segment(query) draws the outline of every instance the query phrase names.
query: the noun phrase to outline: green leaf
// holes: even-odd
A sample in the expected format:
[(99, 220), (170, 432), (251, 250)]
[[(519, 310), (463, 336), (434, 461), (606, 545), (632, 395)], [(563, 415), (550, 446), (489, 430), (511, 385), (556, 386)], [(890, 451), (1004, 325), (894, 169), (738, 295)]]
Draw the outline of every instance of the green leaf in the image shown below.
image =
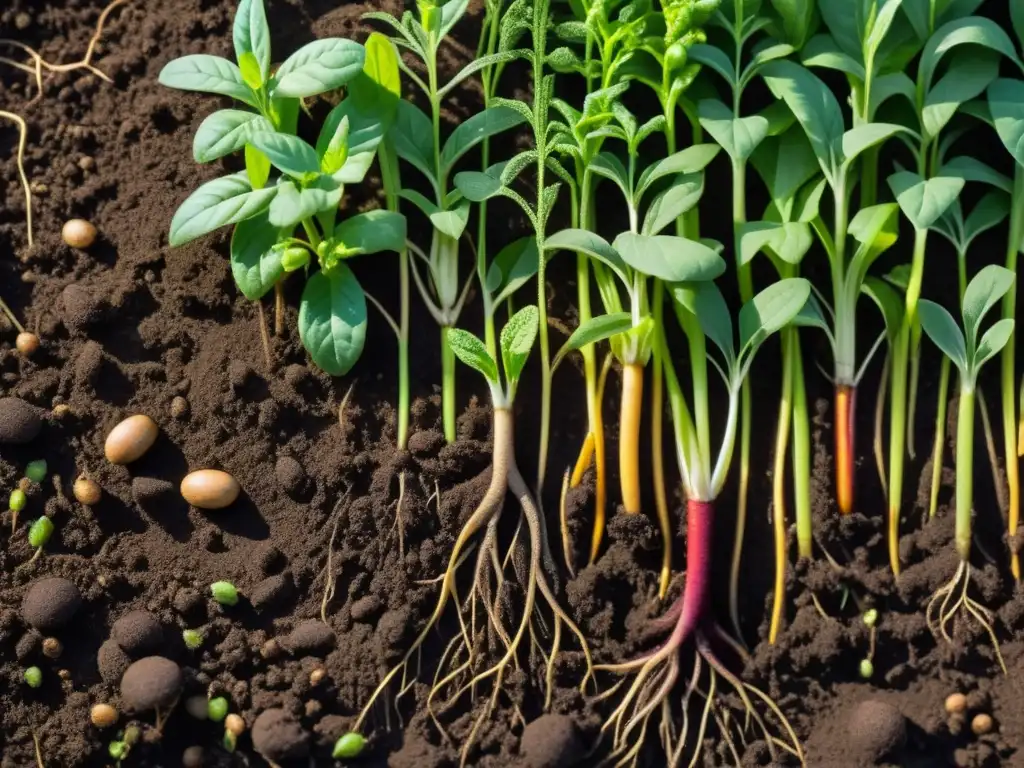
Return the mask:
[(1014, 272), (998, 265), (987, 265), (969, 282), (963, 298), (962, 307), (967, 350), (973, 351), (980, 327), (986, 314), (1013, 288), (1015, 277)]
[[(824, 21), (834, 41), (836, 48), (860, 61), (863, 49), (862, 40), (866, 30), (865, 11), (868, 3), (873, 4), (875, 0), (855, 0), (855, 2), (838, 4), (826, 2), (819, 2), (818, 7)], [(813, 37), (808, 43), (809, 47), (814, 41)], [(863, 80), (863, 76), (857, 79)]]
[(968, 362), (964, 337), (951, 314), (944, 307), (928, 300), (922, 299), (918, 303), (918, 314), (922, 328), (935, 345), (955, 364), (965, 378), (968, 373)]
[(561, 361), (569, 353), (629, 331), (632, 326), (632, 318), (629, 312), (619, 312), (593, 317), (585, 323), (581, 324), (571, 335), (556, 355), (555, 364)]
[(1024, 47), (1024, 4), (1010, 2), (1009, 7), (1010, 17), (1013, 28), (1020, 44)]
[(348, 88), (356, 113), (370, 119), (376, 119), (386, 128), (392, 124), (398, 104), (402, 96), (401, 76), (398, 53), (393, 42), (383, 34), (374, 32), (367, 39), (365, 45), (365, 61), (361, 73), (353, 78)]
[(930, 89), (936, 69), (943, 56), (954, 47), (969, 44), (983, 46), (999, 53), (1020, 65), (1013, 42), (1004, 30), (991, 19), (978, 16), (956, 19), (945, 24), (929, 39), (922, 54), (919, 66), (919, 81), (924, 83), (926, 89)]
[(628, 268), (621, 255), (606, 241), (597, 234), (582, 229), (567, 229), (558, 232), (544, 240), (545, 250), (555, 251), (560, 250), (569, 250), (589, 256), (611, 268), (627, 288), (631, 288), (631, 282), (628, 275)]
[(965, 183), (963, 178), (947, 176), (939, 176), (925, 180), (915, 173), (908, 171), (902, 171), (891, 175), (888, 179), (889, 186), (896, 198), (903, 213), (917, 229), (928, 229), (940, 218), (961, 193)]
[(990, 185), (1008, 194), (1012, 194), (1013, 188), (1013, 180), (976, 158), (968, 156), (957, 156), (944, 163), (940, 169), (939, 174), (943, 176), (958, 176), (964, 178), (968, 182), (976, 182)]
[(500, 334), (500, 345), (506, 379), (511, 383), (516, 382), (519, 378), (532, 349), (539, 331), (539, 313), (536, 306), (528, 305), (516, 312), (506, 323)]
[(290, 181), (284, 180), (275, 187), (277, 194), (269, 208), (269, 217), (272, 224), (285, 229), (294, 227), (301, 221), (321, 213), (334, 211), (339, 205), (343, 191), (342, 185), (329, 176), (320, 176), (311, 183), (300, 187)]
[(261, 83), (268, 78), (271, 64), (271, 40), (263, 0), (240, 0), (233, 26), (233, 40), (236, 57), (240, 62), (246, 53), (254, 57), (259, 69)]
[(338, 263), (328, 275), (321, 271), (314, 274), (307, 280), (300, 304), (299, 329), (302, 342), (317, 366), (332, 376), (342, 376), (349, 372), (361, 355), (365, 342), (367, 322), (367, 311), (364, 293), (354, 274), (344, 263)]
[(847, 289), (856, 297), (871, 265), (897, 241), (899, 229), (899, 206), (893, 202), (861, 209), (850, 223), (849, 233), (860, 244), (853, 256), (847, 270)]
[(306, 98), (339, 88), (346, 84), (362, 71), (365, 59), (365, 50), (362, 45), (350, 40), (335, 38), (328, 38), (315, 41), (304, 46), (286, 60), (275, 75), (272, 93), (276, 97)]
[[(370, 169), (385, 131), (385, 125), (381, 115), (364, 113), (351, 95), (329, 112), (317, 140), (316, 153), (321, 159), (326, 157), (332, 140), (336, 137), (342, 123), (348, 120), (348, 131), (344, 156), (344, 164), (332, 174), (336, 181), (346, 184), (360, 183)], [(355, 81), (362, 81), (365, 76), (359, 75)]]
[(689, 60), (711, 68), (725, 79), (726, 83), (732, 86), (736, 86), (736, 75), (733, 62), (731, 62), (725, 52), (715, 46), (704, 44), (694, 44), (689, 48), (688, 53)]
[(1014, 331), (1015, 324), (1014, 320), (1008, 318), (997, 321), (981, 338), (971, 363), (971, 367), (976, 374), (985, 363), (1001, 351), (1011, 339)]
[(869, 28), (869, 32), (865, 41), (866, 49), (873, 52), (879, 50), (889, 33), (901, 4), (901, 0), (878, 0), (878, 9)]
[(882, 279), (874, 277), (867, 277), (861, 287), (862, 292), (870, 298), (878, 307), (883, 317), (886, 330), (886, 334), (890, 344), (895, 343), (903, 324), (904, 308), (904, 301), (893, 287)]
[(249, 51), (241, 55), (238, 59), (238, 63), (243, 81), (247, 86), (256, 91), (262, 88), (263, 82), (263, 76), (261, 72), (259, 63), (255, 55)]
[(293, 177), (301, 179), (308, 174), (320, 173), (320, 160), (315, 149), (297, 136), (276, 133), (258, 133), (252, 136), (249, 143), (265, 154), (276, 168)]
[(722, 352), (730, 370), (734, 367), (735, 357), (732, 317), (723, 295), (715, 283), (711, 281), (674, 284), (671, 288), (672, 295), (677, 307), (677, 315), (680, 307), (692, 314), (697, 320), (703, 332)]
[(242, 149), (256, 133), (274, 131), (273, 125), (265, 118), (258, 114), (242, 110), (226, 109), (212, 113), (201, 124), (196, 133), (193, 145), (194, 160), (200, 163), (207, 163)]
[(713, 280), (722, 275), (726, 268), (724, 260), (711, 248), (700, 242), (672, 236), (647, 236), (624, 232), (616, 238), (613, 247), (627, 264), (643, 274), (661, 279), (667, 282), (680, 282)]
[(450, 0), (441, 5), (441, 22), (440, 37), (443, 38), (449, 35), (451, 31), (454, 27), (467, 11), (469, 4), (469, 0)]
[(445, 143), (441, 156), (441, 164), (446, 173), (464, 154), (484, 140), (522, 124), (525, 120), (517, 111), (500, 106), (485, 109), (460, 124)]
[(981, 95), (993, 80), (999, 75), (999, 61), (996, 55), (985, 51), (977, 52), (973, 51), (954, 58), (947, 73), (927, 93), (921, 118), (926, 137), (936, 137), (949, 122), (962, 104)]
[(731, 110), (719, 100), (703, 100), (697, 105), (701, 125), (723, 148), (734, 161), (745, 161), (768, 135), (769, 123), (764, 117), (757, 115), (740, 118), (735, 118)]
[(834, 39), (826, 34), (819, 34), (808, 41), (802, 52), (802, 61), (805, 67), (818, 67), (836, 70), (853, 77), (859, 81), (863, 81), (866, 75), (863, 65), (858, 60), (841, 50)]
[(764, 79), (775, 96), (786, 102), (803, 128), (820, 163), (827, 176), (831, 174), (836, 162), (835, 154), (843, 139), (844, 122), (838, 101), (824, 83), (806, 68), (789, 61), (775, 61), (766, 65), (763, 71)]
[(912, 108), (916, 109), (916, 87), (914, 83), (906, 73), (900, 71), (886, 74), (876, 78), (872, 86), (869, 109), (871, 115), (876, 114), (880, 107), (890, 99), (896, 96), (902, 96)]
[(811, 295), (811, 283), (803, 278), (787, 278), (770, 285), (755, 296), (741, 308), (739, 315), (740, 358), (746, 356), (748, 366), (750, 360), (764, 340), (791, 323), (807, 303)]
[(470, 212), (470, 204), (468, 200), (461, 200), (454, 208), (447, 210), (438, 210), (428, 216), (434, 228), (451, 238), (457, 240), (462, 236), (467, 226)]
[(247, 144), (244, 149), (244, 154), (247, 178), (253, 190), (265, 188), (272, 168), (268, 157), (253, 146)]
[(702, 171), (714, 158), (720, 151), (718, 144), (706, 143), (692, 146), (678, 152), (651, 165), (641, 174), (636, 191), (636, 200), (640, 199), (656, 181), (667, 176), (679, 174), (690, 174)]
[(244, 82), (238, 66), (229, 60), (211, 55), (195, 54), (172, 60), (162, 70), (159, 76), (159, 82), (164, 86), (181, 90), (203, 92), (227, 96), (257, 108), (257, 101), (252, 91)]
[(500, 194), (504, 187), (500, 179), (486, 172), (471, 171), (458, 173), (454, 179), (455, 186), (470, 202), (481, 202)]
[(320, 171), (328, 175), (336, 173), (342, 168), (347, 158), (348, 150), (348, 139), (350, 127), (349, 121), (345, 118), (339, 123), (330, 139), (324, 152), (315, 152), (320, 158)]
[(277, 193), (277, 188), (253, 190), (244, 171), (207, 182), (189, 196), (176, 211), (170, 225), (169, 244), (173, 247), (177, 247), (226, 225), (234, 224), (257, 215), (267, 210)]
[(797, 48), (803, 47), (816, 24), (816, 7), (817, 3), (813, 0), (771, 0), (771, 5), (782, 20), (783, 39)]
[(907, 129), (901, 125), (886, 123), (869, 123), (854, 128), (843, 133), (841, 143), (841, 151), (844, 166), (848, 167), (861, 154), (868, 149), (882, 143), (896, 134)]
[(472, 61), (458, 73), (445, 85), (438, 92), (438, 98), (443, 101), (451, 91), (467, 78), (478, 72), (498, 64), (504, 64), (527, 56), (528, 52), (520, 50), (504, 50), (496, 53), (478, 58)]
[(447, 333), (447, 341), (452, 350), (461, 362), (483, 375), (488, 382), (494, 385), (499, 385), (499, 379), (496, 362), (488, 352), (483, 342), (470, 332), (456, 328), (448, 328)]
[(401, 213), (384, 210), (373, 210), (350, 217), (341, 223), (335, 230), (335, 238), (348, 248), (357, 249), (362, 253), (369, 254), (384, 251), (400, 252), (405, 248), (406, 238), (406, 219)]
[(999, 190), (990, 190), (976, 205), (967, 217), (964, 225), (965, 245), (969, 245), (980, 234), (1001, 224), (1010, 213), (1010, 198), (1003, 192)]
[(631, 197), (631, 193), (627, 171), (617, 156), (609, 152), (601, 152), (591, 160), (589, 167), (590, 171), (602, 177), (612, 181), (618, 186), (627, 202)]
[(783, 261), (790, 264), (799, 264), (813, 244), (813, 236), (808, 224), (796, 222), (783, 223), (765, 222), (755, 222), (744, 225), (741, 229), (740, 244), (740, 264), (748, 264), (759, 251), (766, 249)]
[(256, 217), (241, 222), (236, 226), (232, 235), (230, 250), (232, 274), (239, 289), (246, 298), (253, 301), (258, 300), (268, 293), (284, 275), (281, 250), (273, 248), (281, 235), (281, 230), (271, 225), (267, 214), (263, 213)]
[(998, 79), (989, 86), (988, 93), (988, 103), (997, 133), (1004, 145), (1019, 165), (1024, 166), (1024, 82), (1018, 80)]
[(679, 175), (669, 187), (657, 195), (648, 208), (641, 231), (643, 235), (657, 235), (676, 221), (680, 216), (693, 208), (699, 201), (704, 191), (704, 173)]
[(812, 178), (820, 173), (820, 165), (801, 126), (795, 126), (777, 138), (763, 143), (752, 156), (753, 165), (768, 187), (772, 200), (780, 209), (787, 208), (802, 186)]
[(496, 306), (511, 296), (538, 273), (539, 265), (537, 245), (535, 236), (526, 236), (515, 241), (504, 247), (493, 259), (486, 276), (486, 290), (493, 295), (493, 302)]

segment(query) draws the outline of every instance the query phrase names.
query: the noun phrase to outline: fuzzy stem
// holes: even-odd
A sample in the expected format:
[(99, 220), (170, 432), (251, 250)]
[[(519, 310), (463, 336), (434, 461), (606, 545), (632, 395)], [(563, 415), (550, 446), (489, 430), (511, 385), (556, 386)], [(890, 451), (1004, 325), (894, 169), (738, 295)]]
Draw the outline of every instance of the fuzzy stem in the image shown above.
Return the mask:
[(970, 386), (962, 384), (958, 413), (956, 459), (957, 478), (956, 485), (956, 508), (955, 543), (957, 552), (962, 562), (969, 561), (971, 545), (971, 518), (973, 498), (973, 457), (975, 392)]
[(844, 515), (852, 513), (854, 506), (855, 458), (854, 454), (855, 436), (855, 409), (856, 389), (851, 385), (837, 384), (835, 388), (835, 457), (837, 498), (840, 511)]
[(442, 366), (442, 415), (445, 438), (448, 443), (454, 443), (456, 439), (455, 369), (455, 355), (448, 341), (448, 327), (441, 327)]
[(811, 493), (810, 487), (811, 477), (811, 449), (810, 426), (799, 331), (791, 328), (793, 343), (791, 350), (793, 373), (793, 435), (792, 456), (794, 480), (794, 502), (797, 533), (798, 551), (800, 558), (813, 559), (813, 539)]
[(622, 500), (626, 514), (638, 514), (641, 510), (641, 497), (639, 475), (639, 439), (643, 398), (644, 367), (632, 362), (623, 366), (623, 384), (621, 399), (619, 451), (620, 476)]
[(945, 440), (945, 429), (947, 413), (947, 402), (951, 369), (950, 359), (944, 355), (942, 359), (935, 422), (935, 432), (932, 456), (932, 471), (929, 506), (929, 518), (934, 518), (937, 512), (938, 501), (943, 465), (943, 459)]
[(786, 527), (786, 492), (785, 475), (787, 450), (791, 424), (793, 389), (793, 365), (791, 359), (795, 329), (789, 328), (784, 331), (782, 340), (783, 348), (783, 372), (782, 391), (779, 407), (773, 475), (773, 520), (775, 559), (775, 583), (768, 642), (775, 644), (781, 627), (785, 596), (785, 579), (788, 562)]

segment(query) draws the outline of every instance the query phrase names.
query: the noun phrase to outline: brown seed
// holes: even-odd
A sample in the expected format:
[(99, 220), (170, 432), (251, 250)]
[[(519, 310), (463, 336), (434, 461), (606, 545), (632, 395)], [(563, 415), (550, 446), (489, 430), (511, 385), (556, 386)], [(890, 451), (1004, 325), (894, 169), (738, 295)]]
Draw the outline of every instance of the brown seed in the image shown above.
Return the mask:
[(957, 692), (949, 695), (945, 701), (945, 709), (947, 713), (951, 715), (964, 713), (967, 708), (967, 697), (961, 693)]
[(152, 446), (157, 438), (159, 429), (156, 423), (147, 415), (138, 414), (125, 419), (114, 427), (109, 434), (105, 443), (105, 456), (111, 463), (121, 465), (130, 463), (142, 457)]
[(326, 670), (322, 668), (316, 668), (311, 672), (309, 680), (312, 686), (317, 686), (326, 678)]
[(189, 409), (189, 403), (183, 396), (177, 396), (172, 399), (170, 406), (170, 412), (172, 417), (176, 419), (183, 419), (188, 415)]
[(71, 407), (65, 403), (58, 403), (52, 407), (52, 413), (53, 417), (59, 419), (63, 418), (71, 413)]
[(55, 659), (59, 658), (63, 651), (63, 645), (57, 638), (49, 637), (43, 640), (42, 648), (44, 655), (51, 659)]
[(20, 354), (26, 357), (32, 356), (38, 349), (40, 345), (39, 337), (35, 334), (28, 332), (20, 332), (16, 338), (16, 348)]
[(226, 716), (224, 723), (225, 725), (225, 730), (237, 737), (242, 735), (246, 729), (245, 723), (240, 715), (232, 713)]
[(101, 495), (101, 488), (97, 483), (86, 476), (82, 475), (75, 482), (73, 488), (73, 495), (77, 501), (86, 506), (94, 506), (100, 501)]
[(100, 703), (93, 706), (91, 710), (91, 721), (93, 725), (99, 728), (106, 728), (114, 726), (118, 719), (118, 711), (112, 706), (105, 703)]
[(225, 508), (231, 504), (239, 497), (240, 487), (237, 481), (228, 473), (218, 470), (207, 469), (193, 472), (186, 476), (181, 484), (180, 489), (181, 494), (188, 503), (200, 509), (213, 510)]
[(96, 226), (83, 219), (71, 219), (64, 224), (62, 231), (62, 236), (66, 244), (77, 249), (85, 249), (90, 247), (95, 241), (97, 234)]
[(993, 718), (989, 715), (985, 713), (978, 713), (973, 719), (971, 723), (971, 728), (974, 734), (978, 736), (982, 736), (988, 734), (993, 730), (994, 726)]

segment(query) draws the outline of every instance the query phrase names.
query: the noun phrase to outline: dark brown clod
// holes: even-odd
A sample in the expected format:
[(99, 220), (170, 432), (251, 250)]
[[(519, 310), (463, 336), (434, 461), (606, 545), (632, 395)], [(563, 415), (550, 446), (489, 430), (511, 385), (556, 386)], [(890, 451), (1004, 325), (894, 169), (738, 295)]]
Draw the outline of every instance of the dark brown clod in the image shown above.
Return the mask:
[(285, 639), (284, 645), (293, 655), (324, 655), (334, 647), (335, 639), (333, 631), (319, 620), (306, 620), (297, 625)]
[(861, 702), (851, 713), (848, 724), (851, 745), (861, 760), (877, 762), (898, 752), (905, 744), (907, 732), (905, 718), (900, 711), (890, 704), (874, 700)]
[(252, 739), (255, 750), (269, 761), (276, 763), (304, 758), (308, 756), (310, 748), (310, 735), (305, 731), (295, 717), (283, 709), (269, 709), (261, 713), (252, 726)]
[(181, 669), (175, 662), (160, 656), (150, 656), (135, 662), (126, 670), (121, 681), (121, 693), (122, 699), (128, 709), (135, 712), (144, 712), (157, 709), (167, 710), (176, 702), (181, 692), (183, 681)]
[(294, 458), (290, 456), (281, 456), (277, 461), (275, 467), (275, 474), (284, 491), (291, 496), (300, 495), (305, 488), (307, 479), (305, 471), (300, 463)]
[(137, 504), (145, 511), (155, 511), (159, 505), (172, 497), (176, 490), (173, 484), (162, 479), (140, 476), (132, 479), (132, 495)]
[(250, 595), (250, 602), (257, 611), (270, 610), (280, 606), (287, 601), (294, 591), (294, 582), (290, 572), (286, 572), (269, 577), (260, 582), (252, 591)]
[(575, 722), (569, 716), (557, 714), (546, 714), (531, 722), (524, 730), (521, 742), (521, 749), (527, 768), (567, 768), (575, 763), (584, 752)]
[(108, 639), (100, 646), (97, 657), (97, 662), (100, 675), (106, 684), (114, 685), (118, 684), (131, 664), (131, 659), (114, 640)]
[(23, 598), (22, 607), (22, 616), (27, 624), (45, 633), (57, 632), (70, 622), (81, 607), (83, 600), (80, 592), (74, 584), (63, 578), (56, 577), (40, 579), (31, 585)]
[(183, 768), (201, 768), (204, 763), (204, 752), (202, 746), (191, 746), (184, 751), (182, 759), (182, 764)]
[(162, 625), (157, 617), (146, 611), (136, 610), (126, 614), (114, 622), (111, 629), (111, 636), (123, 650), (131, 656), (136, 658), (157, 653), (163, 645), (164, 637)]
[(2, 397), (0, 401), (0, 444), (23, 444), (28, 443), (35, 439), (41, 431), (42, 425), (41, 411), (23, 400), (13, 397)]
[(64, 289), (61, 295), (63, 308), (62, 319), (66, 327), (72, 331), (79, 331), (96, 322), (101, 314), (101, 303), (83, 286), (76, 284), (71, 284)]

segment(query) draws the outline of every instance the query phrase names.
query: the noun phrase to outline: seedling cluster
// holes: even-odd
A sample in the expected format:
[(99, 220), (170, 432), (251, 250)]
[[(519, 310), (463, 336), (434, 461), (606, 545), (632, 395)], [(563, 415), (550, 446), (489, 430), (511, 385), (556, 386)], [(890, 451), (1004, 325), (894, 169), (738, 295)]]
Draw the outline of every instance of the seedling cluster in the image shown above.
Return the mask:
[[(408, 438), (411, 283), (441, 330), (441, 419), (447, 441), (456, 440), (456, 359), (483, 376), (494, 408), (490, 486), (451, 547), (433, 613), (334, 749), (340, 759), (362, 753), (373, 710), (395, 684), (399, 698), (414, 689), (424, 645), (452, 605), (460, 628), (447, 642), (423, 705), (445, 736), (444, 714), (465, 699), (479, 702), (460, 746), (465, 765), (513, 670), (527, 654), (542, 654), (547, 705), (565, 628), (583, 652), (582, 692), (618, 678), (596, 698), (615, 702), (604, 724), (609, 765), (636, 765), (655, 730), (671, 765), (695, 764), (711, 727), (739, 765), (747, 739), (761, 740), (776, 761), (805, 758), (796, 732), (771, 698), (736, 675), (720, 657), (723, 648), (745, 659), (737, 597), (752, 474), (753, 403), (749, 381), (760, 348), (778, 334), (782, 359), (771, 502), (776, 570), (768, 639), (773, 643), (784, 627), (791, 499), (799, 558), (815, 558), (811, 505), (811, 436), (806, 389), (817, 362), (805, 353), (810, 336), (830, 349), (835, 503), (841, 515), (858, 512), (856, 410), (859, 386), (883, 357), (873, 448), (880, 480), (888, 495), (888, 550), (894, 576), (900, 575), (899, 531), (907, 456), (913, 458), (921, 356), (943, 353), (934, 465), (942, 466), (946, 401), (952, 367), (958, 371), (956, 537), (959, 568), (924, 608), (935, 635), (951, 639), (951, 623), (964, 617), (982, 624), (998, 650), (993, 614), (970, 595), (975, 404), (985, 408), (978, 371), (999, 355), (1008, 537), (1014, 543), (1019, 520), (1018, 457), (1023, 449), (1014, 343), (1016, 254), (1024, 241), (1024, 60), (1024, 10), (1010, 1), (1011, 31), (978, 14), (978, 0), (761, 1), (757, 0), (486, 0), (477, 58), (443, 83), (438, 53), (466, 14), (469, 0), (421, 0), (400, 18), (376, 11), (366, 17), (380, 28), (364, 44), (338, 39), (316, 40), (274, 67), (263, 0), (241, 0), (233, 31), (235, 61), (197, 54), (170, 62), (160, 76), (166, 86), (227, 96), (235, 105), (206, 117), (195, 136), (194, 159), (207, 164), (240, 152), (246, 170), (209, 180), (181, 205), (171, 223), (169, 242), (175, 248), (231, 225), (230, 265), (240, 293), (257, 303), (270, 359), (261, 299), (275, 293), (275, 333), (284, 334), (284, 281), (304, 280), (297, 330), (315, 365), (338, 377), (354, 369), (365, 344), (369, 303), (375, 305), (398, 338), (399, 449)], [(610, 490), (603, 408), (608, 375), (620, 375), (617, 499), (625, 515), (642, 514), (649, 494), (664, 538), (659, 592), (667, 597), (673, 570), (672, 479), (664, 461), (665, 413), (687, 510), (684, 589), (650, 628), (663, 642), (638, 659), (593, 664), (586, 639), (559, 602), (559, 578), (544, 516), (554, 375), (564, 359), (582, 356), (588, 427), (561, 499), (593, 469), (595, 487), (590, 562), (601, 557)], [(735, 475), (739, 487), (730, 580), (732, 633), (719, 626), (711, 608), (712, 584), (722, 576), (712, 557), (718, 500)], [(536, 346), (540, 360), (540, 420), (537, 473), (528, 484), (517, 464), (514, 431), (516, 393)], [(552, 355), (548, 263), (562, 253), (574, 257), (579, 324)], [(961, 322), (925, 295), (929, 234), (937, 231), (957, 249)], [(701, 236), (701, 204), (707, 176), (727, 164), (732, 187), (731, 236), (721, 243)], [(384, 252), (399, 258), (398, 319), (360, 287), (361, 255)], [(1006, 265), (974, 267), (968, 258), (978, 237), (1010, 217)], [(478, 79), (484, 107), (449, 132), (441, 119), (446, 102), (470, 79)], [(344, 187), (363, 183), (375, 162), (384, 187), (384, 208), (352, 214), (345, 206)], [(967, 140), (995, 133), (1015, 159), (1012, 178), (968, 155)], [(495, 245), (492, 209), (509, 207), (529, 225), (525, 236)], [(300, 125), (305, 99), (343, 89), (343, 99), (312, 129)], [(502, 97), (502, 77), (511, 65), (529, 72), (533, 88), (523, 101)], [(873, 677), (878, 610), (862, 614), (871, 639), (859, 676)], [(482, 338), (461, 327), (474, 289), (481, 301)], [(515, 537), (506, 542), (500, 525), (509, 491), (516, 497)], [(891, 264), (901, 230), (914, 232), (910, 263)], [(865, 298), (880, 310), (882, 332), (864, 339)], [(850, 93), (835, 93), (817, 73), (826, 68), (844, 73)], [(219, 603), (234, 606), (239, 595), (229, 582), (210, 587)], [(748, 211), (752, 182), (767, 193), (764, 211)], [(741, 303), (735, 311), (721, 286), (733, 271)], [(403, 78), (418, 91), (425, 110), (401, 98)], [(405, 217), (425, 223), (422, 242), (410, 237)], [(644, 492), (643, 451), (648, 451), (653, 487)], [(983, 328), (986, 314), (1002, 303), (1002, 320)], [(563, 540), (567, 569), (574, 570), (572, 543)], [(1019, 578), (1018, 554), (1012, 546), (1007, 564)], [(689, 731), (692, 703), (701, 713), (695, 733)], [(556, 212), (567, 212), (569, 227), (555, 228)], [(940, 474), (936, 468), (931, 498), (934, 515)]]

